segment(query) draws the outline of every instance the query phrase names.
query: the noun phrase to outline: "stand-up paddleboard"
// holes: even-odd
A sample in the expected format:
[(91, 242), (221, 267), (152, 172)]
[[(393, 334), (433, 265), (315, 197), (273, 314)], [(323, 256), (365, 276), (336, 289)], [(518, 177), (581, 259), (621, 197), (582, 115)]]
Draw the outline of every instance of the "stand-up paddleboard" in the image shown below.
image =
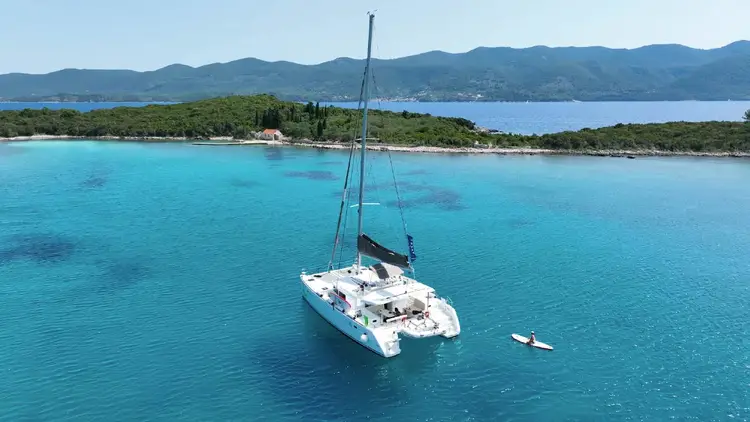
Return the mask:
[(528, 344), (529, 338), (514, 333), (513, 335), (512, 333), (512, 338), (517, 341), (528, 345), (534, 347), (546, 350), (553, 350), (553, 347), (547, 344), (537, 341), (536, 341), (532, 344)]

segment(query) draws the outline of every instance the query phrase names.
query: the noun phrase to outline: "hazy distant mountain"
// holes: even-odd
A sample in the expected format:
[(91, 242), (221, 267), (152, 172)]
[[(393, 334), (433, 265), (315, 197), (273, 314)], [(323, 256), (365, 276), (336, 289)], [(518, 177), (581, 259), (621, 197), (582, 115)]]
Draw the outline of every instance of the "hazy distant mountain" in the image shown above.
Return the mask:
[[(375, 96), (426, 101), (497, 100), (515, 101), (602, 100), (750, 100), (750, 41), (739, 41), (717, 49), (701, 50), (679, 45), (653, 45), (629, 50), (598, 47), (567, 47), (553, 48), (541, 46), (521, 49), (480, 47), (465, 53), (455, 54), (436, 51), (390, 60), (375, 60), (373, 64)], [(266, 62), (251, 57), (227, 63), (216, 63), (195, 68), (176, 64), (152, 71), (66, 69), (42, 75), (18, 74), (0, 75), (0, 98), (20, 100), (130, 100), (183, 101), (232, 94), (271, 93), (282, 99), (303, 100), (354, 100), (358, 98), (364, 61), (342, 58), (315, 65), (302, 65), (289, 62)]]

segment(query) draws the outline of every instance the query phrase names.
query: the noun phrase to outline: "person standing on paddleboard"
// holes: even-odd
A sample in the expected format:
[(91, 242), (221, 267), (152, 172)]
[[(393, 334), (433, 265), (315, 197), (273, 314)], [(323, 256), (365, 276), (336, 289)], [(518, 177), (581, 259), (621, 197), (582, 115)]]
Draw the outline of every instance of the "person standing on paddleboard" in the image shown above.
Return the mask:
[(534, 343), (536, 339), (535, 340), (535, 335), (534, 331), (531, 331), (531, 334), (527, 344), (532, 344)]

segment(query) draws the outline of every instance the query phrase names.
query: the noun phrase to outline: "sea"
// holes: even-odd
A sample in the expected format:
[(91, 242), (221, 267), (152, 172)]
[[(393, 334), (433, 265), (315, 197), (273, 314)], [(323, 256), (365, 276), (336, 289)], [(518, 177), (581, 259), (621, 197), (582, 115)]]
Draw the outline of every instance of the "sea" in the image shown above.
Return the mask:
[[(320, 318), (301, 298), (299, 272), (321, 270), (330, 261), (348, 152), (285, 147), (226, 147), (160, 143), (80, 141), (0, 142), (0, 421), (665, 421), (748, 421), (750, 412), (750, 161), (736, 158), (520, 156), (372, 152), (367, 159), (365, 201), (364, 231), (388, 247), (406, 252), (405, 231), (414, 237), (416, 276), (454, 303), (463, 330), (457, 339), (402, 340), (402, 355), (386, 360), (357, 345)], [(674, 120), (679, 109), (683, 120), (739, 120), (748, 103), (666, 103), (448, 104), (402, 103), (414, 111), (461, 116), (500, 130), (538, 133), (621, 122)], [(357, 213), (345, 206), (344, 235), (334, 263), (351, 264)], [(538, 350), (513, 341), (510, 334), (531, 332), (555, 350)]]

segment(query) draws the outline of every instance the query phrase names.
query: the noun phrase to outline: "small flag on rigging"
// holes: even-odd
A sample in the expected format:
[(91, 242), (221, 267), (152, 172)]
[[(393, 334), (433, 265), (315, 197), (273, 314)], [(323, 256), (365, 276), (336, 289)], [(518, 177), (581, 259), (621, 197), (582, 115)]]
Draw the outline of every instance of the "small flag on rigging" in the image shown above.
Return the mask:
[(411, 235), (407, 234), (408, 245), (409, 249), (410, 260), (413, 262), (417, 259), (417, 257), (415, 253), (413, 241), (413, 237)]

